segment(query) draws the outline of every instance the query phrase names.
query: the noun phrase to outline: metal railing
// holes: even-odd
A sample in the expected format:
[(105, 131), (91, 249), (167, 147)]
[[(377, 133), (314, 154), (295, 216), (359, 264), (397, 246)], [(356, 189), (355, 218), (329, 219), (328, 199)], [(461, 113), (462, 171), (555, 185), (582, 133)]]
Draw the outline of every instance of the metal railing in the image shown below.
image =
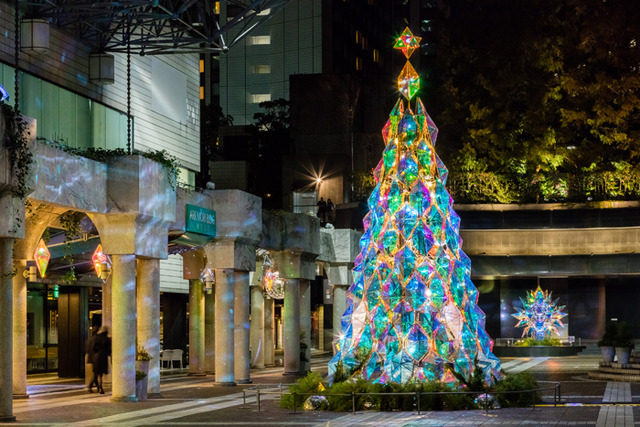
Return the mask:
[[(281, 398), (286, 395), (291, 395), (293, 400), (293, 413), (296, 414), (298, 407), (302, 407), (304, 403), (304, 398), (312, 396), (323, 396), (328, 398), (342, 396), (347, 398), (350, 397), (352, 401), (352, 412), (354, 415), (357, 411), (357, 398), (363, 396), (367, 397), (376, 396), (415, 396), (415, 406), (419, 415), (422, 410), (422, 398), (430, 396), (463, 395), (476, 396), (476, 398), (482, 395), (490, 394), (496, 399), (498, 395), (511, 394), (523, 394), (530, 393), (531, 397), (531, 407), (535, 411), (537, 394), (544, 391), (553, 390), (554, 395), (553, 404), (555, 408), (561, 401), (561, 387), (560, 383), (555, 383), (553, 387), (540, 388), (527, 390), (509, 391), (501, 391), (433, 392), (418, 391), (412, 392), (365, 392), (339, 393), (325, 393), (321, 392), (307, 393), (296, 393), (298, 392), (286, 393), (283, 390), (283, 384), (264, 384), (249, 388), (243, 390), (243, 406), (246, 406), (247, 400), (247, 392), (254, 392), (258, 411), (261, 411), (261, 396), (272, 394), (279, 394)], [(487, 412), (492, 408), (489, 399), (485, 398), (480, 406)], [(297, 400), (301, 397), (302, 401)], [(392, 410), (397, 408), (389, 408)]]

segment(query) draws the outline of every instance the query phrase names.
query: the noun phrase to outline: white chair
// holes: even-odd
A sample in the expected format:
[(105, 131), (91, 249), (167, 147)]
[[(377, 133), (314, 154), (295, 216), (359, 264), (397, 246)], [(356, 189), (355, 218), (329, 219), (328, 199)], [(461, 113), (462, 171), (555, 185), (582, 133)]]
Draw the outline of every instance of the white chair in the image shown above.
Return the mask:
[(167, 368), (172, 368), (172, 366), (173, 354), (174, 350), (166, 349), (167, 350), (163, 350), (160, 359), (161, 366), (160, 367), (162, 370), (165, 366), (165, 361), (167, 364)]
[(183, 369), (183, 350), (181, 349), (173, 349), (172, 352), (171, 363), (170, 361), (172, 369), (173, 367), (173, 363), (174, 361), (179, 362), (180, 369)]

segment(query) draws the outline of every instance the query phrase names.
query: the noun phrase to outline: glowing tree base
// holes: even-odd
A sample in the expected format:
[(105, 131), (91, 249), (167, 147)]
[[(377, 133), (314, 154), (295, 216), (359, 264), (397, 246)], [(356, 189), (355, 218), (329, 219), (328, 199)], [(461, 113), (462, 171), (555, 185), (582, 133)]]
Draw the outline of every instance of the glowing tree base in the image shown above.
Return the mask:
[[(487, 383), (499, 373), (499, 362), (492, 352), (492, 342), (485, 330), (485, 315), (477, 304), (478, 293), (470, 278), (470, 259), (462, 252), (459, 231), (459, 218), (452, 208), (452, 201), (445, 187), (447, 170), (434, 151), (437, 129), (418, 98), (415, 103), (415, 113), (399, 99), (382, 132), (386, 145), (382, 158), (375, 171), (376, 186), (368, 201), (369, 211), (364, 220), (365, 232), (360, 242), (360, 251), (353, 270), (354, 281), (347, 293), (348, 307), (342, 318), (342, 335), (334, 342), (336, 353), (329, 365), (329, 374), (332, 378), (340, 364), (344, 372), (375, 382), (441, 381), (453, 384), (458, 383), (454, 372), (466, 378), (470, 377), (476, 364), (481, 368)], [(399, 79), (399, 90), (409, 101), (414, 94), (417, 76), (409, 75), (403, 71)], [(417, 43), (407, 28), (395, 47), (413, 46)]]

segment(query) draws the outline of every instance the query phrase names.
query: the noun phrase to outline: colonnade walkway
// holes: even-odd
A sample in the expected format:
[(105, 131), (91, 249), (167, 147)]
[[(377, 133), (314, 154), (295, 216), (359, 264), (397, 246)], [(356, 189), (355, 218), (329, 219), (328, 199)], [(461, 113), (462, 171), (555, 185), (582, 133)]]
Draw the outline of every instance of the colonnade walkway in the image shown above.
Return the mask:
[[(537, 378), (541, 387), (549, 388), (543, 393), (543, 400), (549, 403), (530, 408), (508, 408), (489, 410), (421, 412), (379, 412), (365, 411), (354, 414), (317, 411), (299, 411), (295, 414), (278, 406), (281, 385), (295, 381), (294, 377), (282, 375), (283, 367), (251, 370), (252, 384), (232, 386), (213, 386), (213, 376), (189, 376), (183, 373), (165, 376), (161, 378), (161, 395), (142, 402), (112, 402), (108, 386), (105, 395), (88, 393), (81, 380), (70, 381), (49, 376), (38, 375), (29, 377), (29, 391), (32, 397), (13, 401), (17, 422), (0, 425), (69, 426), (257, 426), (447, 426), (509, 425), (550, 426), (634, 426), (634, 420), (640, 420), (640, 384), (589, 380), (586, 372), (596, 369), (600, 356), (588, 355), (562, 358), (502, 358), (503, 368), (508, 372), (530, 372)], [(325, 374), (329, 354), (315, 354), (312, 360), (312, 370)], [(562, 401), (557, 407), (550, 403), (553, 399), (553, 387), (558, 381), (561, 385)], [(258, 385), (261, 389), (260, 406), (258, 411), (255, 389)]]

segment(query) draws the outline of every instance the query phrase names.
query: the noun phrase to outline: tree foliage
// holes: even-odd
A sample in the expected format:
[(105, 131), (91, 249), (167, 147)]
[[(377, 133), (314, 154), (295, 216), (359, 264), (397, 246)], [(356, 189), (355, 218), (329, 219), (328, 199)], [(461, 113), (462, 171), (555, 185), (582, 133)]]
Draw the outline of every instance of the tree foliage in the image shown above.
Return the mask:
[[(452, 181), (458, 176), (482, 176), (482, 181), (500, 184), (489, 199), (496, 201), (540, 201), (552, 199), (567, 200), (571, 195), (589, 197), (581, 188), (586, 174), (615, 173), (620, 170), (639, 176), (640, 144), (638, 130), (640, 126), (639, 77), (640, 49), (636, 44), (640, 3), (617, 0), (574, 0), (513, 2), (508, 0), (463, 0), (450, 3), (442, 9), (438, 29), (438, 75), (439, 79), (438, 108), (434, 115), (439, 128), (439, 151), (452, 171)], [(615, 196), (640, 198), (640, 192), (618, 191)]]

